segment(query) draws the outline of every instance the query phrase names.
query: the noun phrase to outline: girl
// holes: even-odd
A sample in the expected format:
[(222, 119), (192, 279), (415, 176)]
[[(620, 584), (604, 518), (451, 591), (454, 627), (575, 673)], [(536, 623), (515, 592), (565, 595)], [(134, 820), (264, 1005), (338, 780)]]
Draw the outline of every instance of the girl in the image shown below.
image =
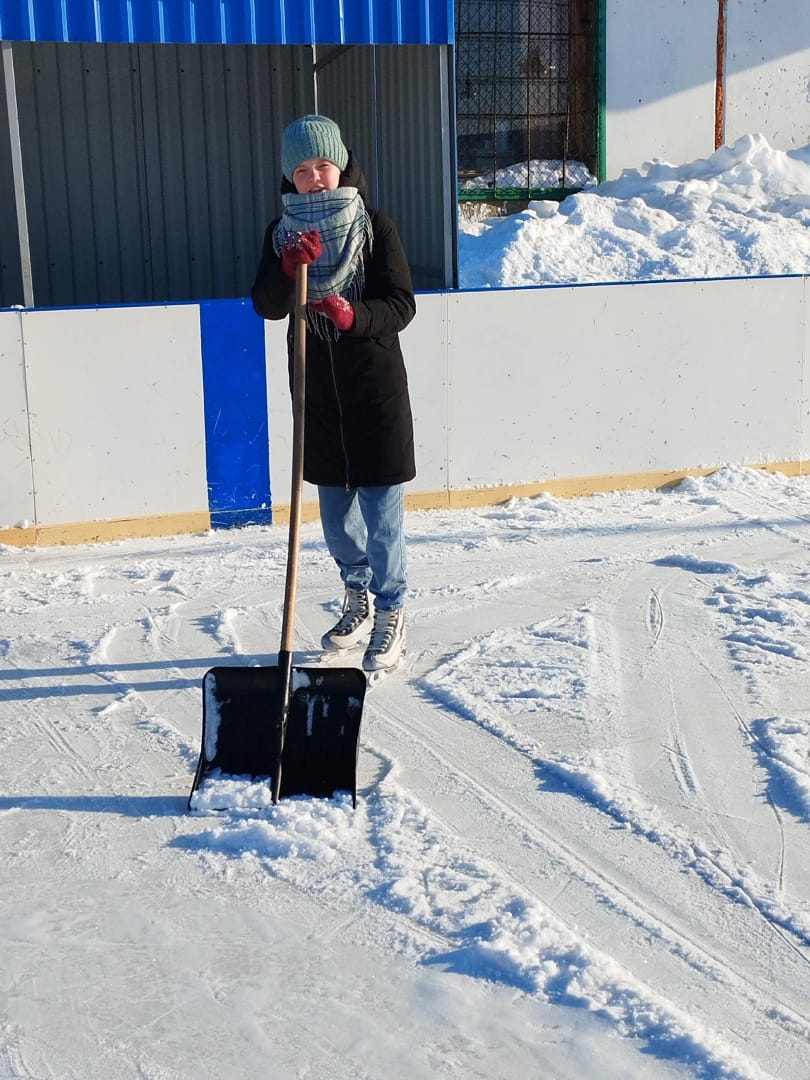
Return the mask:
[(308, 263), (308, 316), (304, 464), (304, 479), (318, 487), (320, 514), (326, 544), (337, 565), (345, 588), (342, 616), (321, 638), (324, 651), (336, 652), (366, 644), (362, 667), (368, 672), (383, 672), (398, 666), (405, 642), (403, 603), (406, 590), (406, 555), (403, 531), (404, 484), (415, 476), (412, 416), (406, 374), (398, 336), (416, 312), (409, 265), (393, 222), (381, 212), (366, 207), (366, 179), (332, 119), (310, 114), (288, 125), (282, 140), (282, 216), (269, 224), (251, 298), (256, 312), (267, 320), (289, 317), (288, 352), (292, 369), (294, 282), (298, 263)]

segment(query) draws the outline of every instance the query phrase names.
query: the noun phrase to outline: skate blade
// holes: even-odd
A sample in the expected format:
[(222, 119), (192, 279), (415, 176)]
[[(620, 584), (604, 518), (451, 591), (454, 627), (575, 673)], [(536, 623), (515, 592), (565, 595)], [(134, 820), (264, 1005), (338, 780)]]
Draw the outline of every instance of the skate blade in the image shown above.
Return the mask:
[(369, 671), (364, 669), (367, 685), (367, 691), (371, 691), (376, 686), (383, 682), (400, 670), (403, 664), (404, 656), (404, 651), (395, 665), (385, 668), (380, 668)]
[(351, 666), (356, 666), (360, 667), (365, 648), (365, 643), (354, 647), (338, 651), (336, 650), (325, 650), (320, 653), (316, 663), (327, 665), (341, 666), (345, 663)]
[(362, 660), (365, 650), (365, 643), (354, 648), (342, 650), (338, 652), (332, 651), (322, 652), (316, 662), (325, 666), (356, 666), (361, 669), (366, 677), (367, 691), (371, 689), (401, 669), (404, 659), (405, 653), (403, 652), (395, 665), (387, 668), (380, 668), (369, 671), (362, 668)]

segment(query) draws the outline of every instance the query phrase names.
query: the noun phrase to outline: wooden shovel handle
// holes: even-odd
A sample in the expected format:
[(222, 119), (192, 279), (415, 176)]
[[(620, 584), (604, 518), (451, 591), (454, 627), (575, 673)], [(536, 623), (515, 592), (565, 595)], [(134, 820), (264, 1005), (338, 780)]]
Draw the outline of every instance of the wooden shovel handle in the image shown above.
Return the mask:
[(294, 320), (293, 414), (293, 435), (291, 492), (287, 566), (280, 651), (293, 653), (295, 603), (296, 597), (303, 480), (306, 350), (307, 264), (299, 263), (296, 270)]

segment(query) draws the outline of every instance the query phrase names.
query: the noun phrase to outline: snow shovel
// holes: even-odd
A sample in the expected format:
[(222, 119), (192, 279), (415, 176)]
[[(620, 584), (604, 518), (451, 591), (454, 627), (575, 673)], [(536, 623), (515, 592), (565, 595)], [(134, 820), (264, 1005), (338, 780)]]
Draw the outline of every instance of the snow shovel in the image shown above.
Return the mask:
[(356, 807), (356, 772), (362, 708), (367, 683), (362, 669), (293, 665), (294, 614), (297, 580), (303, 474), (307, 268), (303, 263), (297, 267), (294, 321), (293, 430), (292, 481), (288, 551), (280, 649), (277, 667), (247, 667), (221, 666), (210, 669), (203, 677), (203, 717), (201, 753), (187, 806), (193, 811), (195, 793), (206, 780), (267, 780), (274, 804), (285, 795), (331, 796), (337, 791), (349, 791)]

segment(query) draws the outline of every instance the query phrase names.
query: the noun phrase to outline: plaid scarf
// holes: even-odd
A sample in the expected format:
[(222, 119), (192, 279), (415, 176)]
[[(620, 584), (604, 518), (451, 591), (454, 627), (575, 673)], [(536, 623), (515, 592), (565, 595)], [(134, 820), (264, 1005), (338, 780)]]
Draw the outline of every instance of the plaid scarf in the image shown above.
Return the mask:
[[(337, 293), (353, 302), (362, 296), (365, 281), (363, 249), (367, 243), (370, 251), (373, 241), (373, 233), (370, 219), (364, 203), (356, 188), (341, 187), (336, 189), (307, 194), (287, 193), (282, 196), (284, 212), (273, 234), (274, 251), (280, 256), (288, 235), (318, 228), (322, 247), (322, 255), (308, 268), (308, 299), (322, 299)], [(321, 313), (307, 309), (308, 328), (323, 339), (337, 340), (339, 333), (333, 322)]]

